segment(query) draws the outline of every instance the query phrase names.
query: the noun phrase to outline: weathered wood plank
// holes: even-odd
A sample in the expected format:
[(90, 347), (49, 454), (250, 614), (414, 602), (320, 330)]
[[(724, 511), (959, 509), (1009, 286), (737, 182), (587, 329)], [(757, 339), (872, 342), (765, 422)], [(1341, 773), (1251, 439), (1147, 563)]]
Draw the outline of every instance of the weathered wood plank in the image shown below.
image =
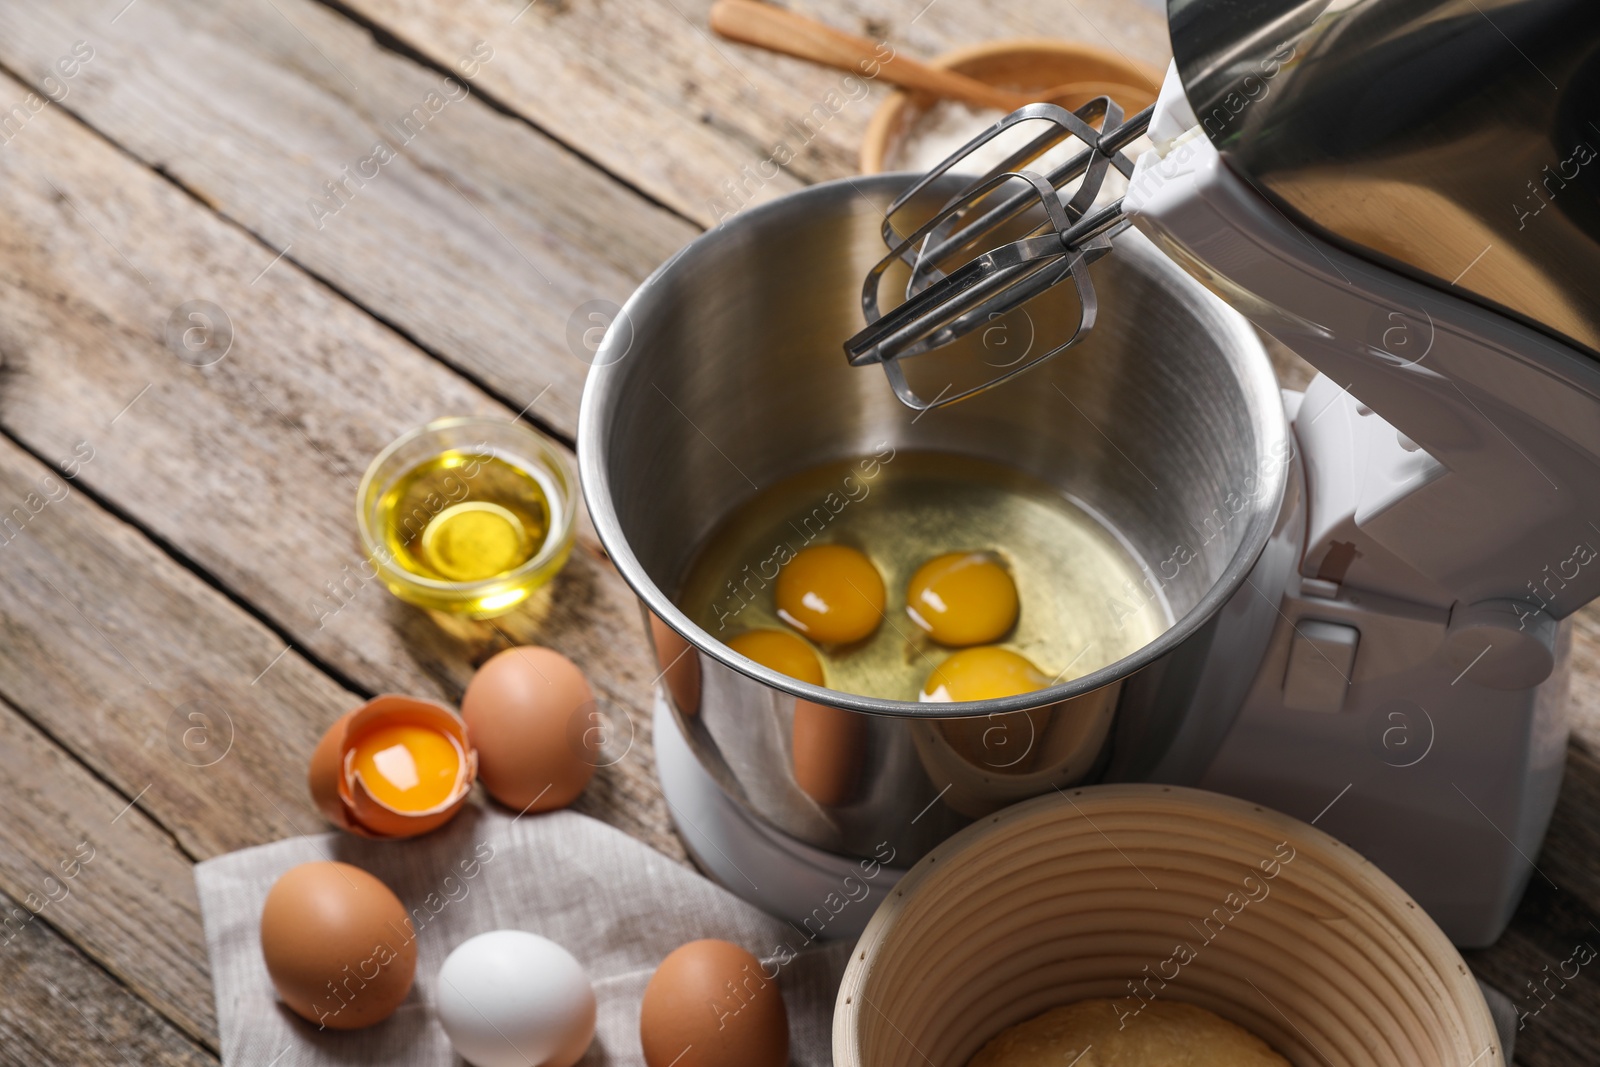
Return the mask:
[[(12, 525), (2, 547), (6, 579), (0, 586), (0, 695), (165, 828), (194, 859), (323, 827), (304, 787), (304, 763), (327, 722), (360, 700), (285, 646), (280, 638), (166, 556), (138, 530), (114, 518), (77, 490), (89, 469), (117, 445), (104, 437), (93, 458), (70, 483), (5, 440), (0, 440), (0, 496)], [(203, 768), (179, 746), (190, 712), (211, 713), (225, 757)], [(64, 776), (55, 806), (67, 804), (75, 785)], [(34, 860), (52, 863), (53, 848)], [(29, 501), (45, 502), (31, 515)]]
[[(288, 262), (274, 264), (259, 245), (53, 107), (43, 110), (0, 156), (0, 279), (0, 352), (8, 372), (0, 389), (0, 425), (50, 460), (71, 457), (83, 441), (95, 454), (78, 479), (267, 617), (296, 647), (268, 670), (287, 642), (264, 627), (223, 626), (241, 635), (235, 648), (216, 647), (203, 627), (184, 631), (196, 657), (170, 664), (184, 682), (155, 682), (179, 690), (226, 684), (254, 692), (294, 664), (288, 684), (311, 686), (300, 716), (262, 740), (261, 757), (278, 780), (296, 779), (319, 729), (355, 697), (317, 673), (299, 654), (304, 649), (364, 691), (404, 691), (454, 701), (477, 663), (509, 640), (542, 642), (571, 655), (638, 728), (634, 754), (603, 772), (586, 809), (679, 856), (649, 766), (648, 686), (656, 671), (645, 648), (632, 596), (587, 535), (547, 597), (498, 624), (445, 627), (369, 582), (339, 586), (360, 570), (352, 516), (355, 487), (368, 458), (406, 428), (444, 414), (511, 414), (499, 404)], [(215, 301), (231, 315), (236, 341), (226, 358), (202, 369), (182, 363), (166, 347), (162, 334), (171, 309), (196, 296)], [(115, 582), (68, 555), (58, 560), (123, 622), (135, 647), (151, 643), (149, 627), (187, 619), (183, 593), (165, 591), (147, 613)], [(60, 628), (37, 636), (28, 654), (48, 665), (61, 658), (63, 635), (83, 632), (46, 584), (23, 582), (6, 623), (21, 630), (47, 620)], [(109, 715), (107, 686), (79, 685), (60, 666), (27, 672), (18, 658), (19, 687), (39, 687), (15, 701), (31, 714), (46, 713), (68, 693), (76, 706)], [(290, 833), (282, 819), (269, 818), (252, 833), (185, 843), (198, 855)], [(207, 835), (199, 807), (157, 815), (173, 832)], [(112, 749), (101, 760), (134, 760), (113, 778), (132, 795), (146, 783), (141, 762)], [(125, 667), (100, 682), (140, 683)], [(249, 797), (250, 783), (241, 780), (225, 794)]]
[[(127, 1067), (132, 1064), (160, 1067), (215, 1067), (218, 1060), (77, 951), (49, 926), (36, 920), (0, 949), (4, 978), (0, 1007), (0, 1063), (12, 1067), (37, 1067), (44, 1064), (70, 1064), (85, 1067)], [(16, 900), (0, 893), (0, 907), (8, 913), (22, 905)]]
[[(23, 906), (0, 920), (0, 941), (8, 941), (34, 923), (47, 923), (199, 1041), (215, 1047), (217, 1031), (209, 969), (190, 862), (173, 840), (142, 811), (66, 756), (62, 749), (8, 705), (0, 701), (0, 794), (6, 798), (6, 816), (0, 820), (0, 890)], [(0, 944), (0, 961), (8, 949)]]
[(1600, 602), (1580, 610), (1573, 618), (1573, 640), (1570, 658), (1572, 676), (1569, 703), (1574, 723), (1574, 736), (1589, 754), (1600, 753)]
[[(712, 38), (705, 27), (711, 0), (637, 4), (473, 0), (445, 5), (431, 0), (338, 0), (437, 63), (450, 64), (463, 48), (515, 20), (518, 32), (498, 38), (506, 62), (488, 66), (479, 78), (480, 88), (641, 190), (708, 226), (726, 213), (804, 183), (853, 174), (861, 134), (884, 87), (854, 88), (836, 71)], [(1091, 41), (1145, 62), (1160, 63), (1169, 55), (1164, 18), (1148, 7), (1119, 0), (928, 3), (924, 0), (807, 0), (785, 5), (923, 57), (982, 39), (1041, 36)], [(795, 155), (768, 180), (761, 179), (763, 161), (783, 162), (788, 153), (773, 154), (780, 142)], [(735, 153), (702, 151), (706, 130), (716, 131)]]
[[(584, 365), (569, 352), (568, 321), (579, 306), (593, 299), (620, 300), (639, 278), (693, 232), (522, 124), (443, 84), (443, 77), (380, 49), (368, 34), (311, 0), (214, 5), (195, 0), (147, 0), (110, 22), (96, 0), (0, 9), (0, 59), (140, 158), (174, 175), (198, 196), (448, 359), (520, 405), (545, 391), (535, 415), (570, 433)], [(882, 88), (843, 90), (839, 73), (712, 39), (703, 28), (708, 0), (614, 10), (601, 6), (477, 2), (447, 11), (424, 2), (393, 12), (375, 0), (362, 10), (453, 73), (492, 90), (649, 194), (673, 203), (672, 189), (695, 187), (697, 204), (676, 206), (701, 222), (809, 181), (852, 172), (857, 138)], [(1161, 20), (1148, 10), (1095, 0), (1052, 14), (1046, 5), (890, 5), (883, 11), (831, 0), (809, 8), (829, 21), (899, 38), (913, 50), (934, 51), (971, 38), (1045, 31), (1087, 37), (1146, 59), (1162, 55)], [(751, 177), (781, 140), (799, 152), (787, 170)], [(379, 140), (396, 153), (392, 162), (373, 152)]]
[[(168, 172), (216, 210), (256, 233), (269, 248), (251, 254), (252, 276), (280, 251), (520, 406), (539, 399), (531, 414), (571, 435), (586, 364), (569, 349), (567, 322), (579, 305), (598, 299), (621, 303), (639, 280), (692, 235), (693, 226), (650, 204), (517, 119), (498, 113), (470, 94), (465, 72), (518, 61), (499, 49), (516, 30), (494, 25), (446, 62), (455, 81), (379, 47), (365, 30), (311, 0), (254, 0), (220, 5), (202, 0), (141, 0), (112, 24), (101, 0), (65, 0), (47, 5), (0, 5), (0, 61), (89, 122), (137, 157)], [(13, 133), (13, 149), (43, 136), (31, 121)], [(64, 59), (77, 73), (65, 79), (56, 64)]]

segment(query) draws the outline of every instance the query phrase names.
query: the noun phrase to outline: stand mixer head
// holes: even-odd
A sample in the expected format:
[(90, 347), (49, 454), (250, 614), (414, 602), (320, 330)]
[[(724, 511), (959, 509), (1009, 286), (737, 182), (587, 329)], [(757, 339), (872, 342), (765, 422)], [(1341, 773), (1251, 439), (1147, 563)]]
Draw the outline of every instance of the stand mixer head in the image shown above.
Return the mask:
[[(1371, 551), (1327, 544), (1309, 575), (1344, 582), (1354, 561), (1357, 582), (1437, 604), (1495, 602), (1522, 623), (1490, 656), (1548, 664), (1549, 654), (1520, 639), (1532, 621), (1562, 618), (1600, 594), (1600, 568), (1564, 577), (1560, 599), (1534, 579), (1544, 562), (1566, 559), (1594, 531), (1571, 489), (1594, 485), (1600, 442), (1577, 414), (1591, 400), (1600, 322), (1600, 167), (1582, 168), (1599, 154), (1600, 126), (1584, 118), (1577, 96), (1600, 77), (1600, 7), (1570, 0), (1531, 0), (1505, 8), (1529, 39), (1517, 46), (1469, 0), (1367, 0), (1345, 4), (1174, 0), (1170, 10), (1176, 58), (1157, 105), (1129, 121), (1105, 98), (1070, 113), (1041, 104), (1020, 110), (976, 137), (898, 201), (883, 225), (888, 254), (863, 285), (866, 327), (845, 344), (852, 365), (882, 363), (900, 400), (920, 410), (950, 404), (1009, 380), (1084, 340), (1098, 312), (1090, 266), (1131, 221), (1199, 279), (1386, 419), (1404, 438), (1410, 461), (1393, 458), (1366, 516), (1388, 529)], [(932, 351), (1047, 294), (1055, 305), (1076, 301), (1079, 327), (1027, 362), (969, 388), (922, 400), (899, 362)], [(923, 224), (898, 230), (904, 202), (1011, 130), (1047, 128), (972, 183)], [(1503, 355), (1488, 366), (1438, 337), (1444, 319), (1467, 315), (1462, 335)], [(1442, 548), (1425, 520), (1398, 521), (1424, 497), (1461, 526)], [(1380, 118), (1360, 108), (1354, 72), (1397, 91)], [(1082, 150), (1043, 174), (1021, 169), (1069, 138)], [(882, 297), (890, 265), (909, 271), (904, 300), (886, 311)], [(1551, 197), (1534, 211), (1520, 203), (1525, 169)], [(1128, 180), (1127, 196), (1095, 206), (1112, 169)], [(1149, 127), (1157, 148), (1133, 164), (1123, 150)], [(1337, 265), (1329, 250), (1357, 258), (1359, 278)], [(1504, 123), (1506, 101), (1518, 102), (1520, 122)], [(1337, 306), (1354, 321), (1336, 326), (1329, 314)], [(1398, 555), (1401, 566), (1380, 565), (1379, 555)]]
[[(1131, 180), (1135, 167), (1124, 151), (1155, 119), (1163, 157), (1176, 138), (1203, 132), (1230, 170), (1295, 225), (1408, 277), (1470, 295), (1479, 303), (1594, 356), (1600, 340), (1600, 173), (1585, 169), (1600, 157), (1600, 126), (1584, 109), (1600, 88), (1600, 8), (1579, 0), (1531, 0), (1502, 6), (1496, 22), (1471, 0), (1253, 0), (1170, 0), (1174, 62), (1160, 103), (1126, 120), (1108, 97), (1070, 112), (1044, 104), (1024, 107), (976, 136), (896, 201), (883, 226), (889, 255), (867, 278), (862, 297), (868, 327), (845, 344), (852, 365), (883, 363), (908, 404), (894, 361), (939, 347), (1069, 279), (1075, 284), (1086, 331), (1093, 325), (1092, 282), (1083, 275), (1129, 220), (1121, 199), (1096, 206), (1109, 167)], [(921, 226), (903, 226), (903, 208), (929, 184), (987, 152), (998, 141), (1014, 149)], [(903, 302), (886, 311), (881, 296), (885, 268), (898, 260), (911, 269)], [(1053, 149), (1054, 166), (1036, 173), (1023, 169)], [(1026, 365), (1031, 367), (1081, 339), (1081, 332)], [(1030, 141), (1005, 140), (1009, 131), (1042, 128)], [(1063, 163), (1057, 146), (1069, 140), (1080, 149)], [(1069, 200), (1044, 194), (1074, 184)], [(980, 387), (989, 388), (1028, 368), (1023, 366)]]

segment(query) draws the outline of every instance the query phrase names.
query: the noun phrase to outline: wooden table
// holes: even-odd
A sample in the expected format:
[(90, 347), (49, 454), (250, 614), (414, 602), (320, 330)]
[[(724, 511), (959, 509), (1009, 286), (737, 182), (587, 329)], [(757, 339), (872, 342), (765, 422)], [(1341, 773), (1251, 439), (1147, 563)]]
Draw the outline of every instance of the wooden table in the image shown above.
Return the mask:
[[(682, 860), (652, 773), (647, 708), (653, 668), (637, 626), (634, 601), (585, 525), (573, 560), (546, 599), (496, 625), (442, 625), (359, 578), (352, 495), (369, 457), (403, 430), (446, 413), (522, 414), (570, 445), (585, 367), (567, 338), (575, 313), (590, 300), (621, 302), (651, 268), (717, 218), (729, 197), (763, 199), (852, 171), (857, 142), (882, 87), (840, 105), (775, 178), (745, 181), (787, 127), (841, 87), (840, 75), (710, 39), (704, 0), (61, 0), (0, 4), (0, 800), (0, 885), (8, 915), (0, 951), (0, 1062), (199, 1064), (217, 1059), (217, 1023), (190, 867), (222, 852), (324, 828), (304, 790), (304, 762), (321, 731), (341, 710), (384, 690), (456, 701), (475, 664), (509, 642), (544, 642), (574, 657), (638, 734), (632, 757), (602, 771), (579, 806)], [(1574, 702), (1580, 717), (1560, 807), (1534, 883), (1508, 935), (1471, 964), (1507, 993), (1541, 982), (1582, 944), (1598, 944), (1600, 767), (1590, 753), (1600, 729), (1599, 625), (1592, 613), (1578, 621)], [(1152, 8), (1121, 0), (808, 0), (795, 6), (923, 55), (986, 37), (1047, 35), (1085, 38), (1152, 62), (1165, 60), (1165, 25)], [(1600, 986), (1588, 969), (1559, 986), (1518, 1042), (1525, 1065), (1600, 1060)], [(224, 311), (232, 343), (180, 361), (167, 334), (202, 300)], [(210, 720), (227, 755), (204, 767), (183, 744), (183, 731)]]

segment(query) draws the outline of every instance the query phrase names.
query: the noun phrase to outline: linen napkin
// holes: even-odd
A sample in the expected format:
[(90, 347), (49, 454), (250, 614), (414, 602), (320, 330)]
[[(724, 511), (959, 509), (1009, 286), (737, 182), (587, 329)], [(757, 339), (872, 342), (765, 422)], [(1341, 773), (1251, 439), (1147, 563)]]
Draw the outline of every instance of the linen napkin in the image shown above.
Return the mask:
[[(653, 970), (668, 953), (685, 942), (710, 936), (738, 943), (766, 962), (793, 956), (778, 974), (790, 1021), (791, 1063), (800, 1067), (830, 1065), (832, 1005), (852, 943), (809, 941), (803, 933), (755, 908), (633, 838), (592, 818), (567, 811), (521, 817), (469, 805), (449, 826), (407, 843), (371, 841), (335, 833), (289, 839), (215, 858), (198, 864), (195, 875), (214, 983), (223, 1067), (335, 1067), (352, 1063), (429, 1067), (460, 1064), (432, 1010), (439, 968), (450, 951), (471, 936), (494, 929), (524, 929), (560, 943), (584, 965), (594, 985), (598, 1008), (595, 1040), (583, 1062), (586, 1067), (643, 1067), (638, 1028), (640, 999)], [(415, 984), (407, 999), (388, 1020), (364, 1031), (333, 1032), (303, 1021), (277, 999), (262, 960), (258, 925), (265, 896), (279, 874), (312, 860), (339, 860), (363, 868), (390, 886), (413, 916), (419, 952)]]

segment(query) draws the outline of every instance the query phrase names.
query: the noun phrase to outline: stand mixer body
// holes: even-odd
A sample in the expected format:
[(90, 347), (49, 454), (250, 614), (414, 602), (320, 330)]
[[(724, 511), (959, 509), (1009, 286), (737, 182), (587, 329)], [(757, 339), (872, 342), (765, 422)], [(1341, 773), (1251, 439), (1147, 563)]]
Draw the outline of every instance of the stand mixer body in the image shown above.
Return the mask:
[(1517, 0), (1489, 5), (1470, 0), (1168, 0), (1173, 59), (1191, 115), (1234, 173), (1296, 223), (1381, 266), (1464, 296), (1590, 352), (1600, 351), (1600, 172), (1600, 123), (1593, 106), (1600, 97), (1600, 6), (1581, 0)]
[[(1547, 73), (1577, 90), (1595, 76), (1600, 13), (1593, 5), (1524, 2), (1495, 9), (1530, 33), (1522, 56), (1472, 4), (1426, 3), (1256, 4), (1250, 33), (1226, 24), (1229, 5), (1173, 0), (1174, 71), (1152, 124), (1159, 147), (1140, 160), (1123, 207), (1136, 226), (1229, 303), (1323, 372), (1292, 412), (1306, 477), (1306, 537), (1282, 597), (1280, 621), (1237, 720), (1199, 783), (1311, 818), (1367, 855), (1409, 891), (1459, 944), (1487, 945), (1502, 931), (1528, 879), (1560, 785), (1566, 738), (1568, 616), (1600, 593), (1600, 367), (1591, 348), (1600, 316), (1600, 175), (1575, 175), (1540, 227), (1520, 206), (1527, 160), (1573, 158), (1572, 97), (1544, 81)], [(1518, 125), (1478, 110), (1479, 95), (1525, 103)], [(1385, 115), (1361, 107), (1357, 85), (1401, 94)], [(1498, 58), (1492, 68), (1455, 66), (1461, 54)], [(1465, 233), (1480, 246), (1452, 261)], [(1461, 79), (1474, 79), (1472, 93), (1450, 92)]]
[[(1201, 678), (1231, 669), (1252, 679), (1242, 701), (1203, 692), (1146, 702), (1183, 708), (1180, 727), (1158, 745), (1125, 721), (1107, 778), (1197, 783), (1299, 814), (1348, 841), (1405, 886), (1459, 944), (1486, 945), (1502, 932), (1529, 877), (1559, 789), (1567, 736), (1568, 616), (1600, 593), (1600, 206), (1600, 129), (1585, 112), (1600, 78), (1600, 7), (1577, 0), (1525, 0), (1486, 11), (1471, 0), (1169, 0), (1174, 62), (1156, 107), (1119, 128), (1110, 110), (1097, 137), (1035, 105), (971, 141), (943, 170), (1029, 120), (1051, 122), (1096, 148), (1033, 178), (1046, 222), (1021, 239), (1003, 227), (1031, 192), (998, 172), (1037, 165), (1048, 134), (1015, 154), (912, 234), (884, 232), (891, 255), (912, 270), (904, 301), (885, 310), (876, 275), (863, 292), (869, 327), (845, 345), (853, 364), (882, 363), (903, 402), (932, 409), (909, 385), (898, 361), (939, 347), (1071, 277), (1083, 323), (1057, 353), (1079, 342), (1101, 308), (1086, 275), (1130, 221), (1206, 287), (1323, 372), (1304, 396), (1286, 397), (1302, 462), (1280, 524), (1250, 584), (1275, 614), (1264, 653), (1250, 641), (1214, 643)], [(1108, 163), (1129, 178), (1125, 197), (1108, 207), (1097, 194)], [(1146, 127), (1156, 147), (1127, 167), (1125, 129)], [(1043, 187), (1074, 192), (1062, 219)]]
[[(1233, 312), (1206, 309), (1175, 264), (1323, 372), (1304, 394), (1283, 395), (1294, 446), (1257, 494), (1236, 491), (1255, 460), (1196, 478), (1163, 506), (1178, 537), (1246, 515), (1248, 549), (1208, 565), (1215, 586), (1189, 627), (1131, 666), (1050, 691), (1115, 715), (1093, 762), (1039, 782), (1035, 792), (1088, 780), (1191, 783), (1254, 800), (1318, 824), (1380, 865), (1463, 946), (1497, 939), (1531, 875), (1565, 764), (1568, 616), (1600, 593), (1600, 171), (1572, 141), (1600, 13), (1590, 0), (1525, 0), (1482, 13), (1471, 0), (1170, 0), (1175, 63), (1147, 125), (1155, 148), (1129, 161), (1119, 112), (1105, 111), (1098, 145), (1082, 119), (1039, 104), (1023, 110), (1095, 145), (1075, 173), (1095, 176), (1090, 192), (1052, 205), (1045, 177), (1019, 179), (1052, 226), (964, 269), (917, 271), (925, 249), (960, 244), (960, 230), (904, 240), (884, 222), (891, 255), (868, 277), (867, 328), (847, 345), (851, 364), (882, 363), (904, 408), (861, 387), (848, 367), (812, 369), (818, 316), (851, 317), (825, 276), (872, 253), (861, 241), (894, 183), (808, 190), (720, 226), (640, 288), (602, 349), (586, 391), (578, 445), (591, 512), (614, 561), (647, 606), (663, 671), (655, 738), (663, 790), (691, 853), (724, 885), (799, 923), (850, 883), (864, 895), (820, 936), (850, 935), (925, 842), (1005, 801), (981, 775), (984, 806), (964, 805), (912, 737), (935, 736), (939, 712), (802, 686), (731, 654), (664, 594), (711, 502), (784, 471), (790, 452), (885, 429), (905, 447), (929, 447), (942, 433), (907, 383), (898, 360), (937, 349), (1029, 300), (1055, 318), (1075, 288), (1080, 328), (1050, 367), (959, 404), (960, 418), (1004, 436), (1037, 416), (1042, 437), (1018, 442), (1020, 463), (1053, 463), (1042, 397), (1074, 393), (1077, 374), (1107, 371), (1105, 397), (1153, 397), (1169, 386), (1108, 369), (1168, 292), (1205, 322), (1194, 363), (1245, 390), (1177, 390), (1195, 427), (1212, 397), (1253, 441), (1288, 445), (1260, 348)], [(794, 804), (785, 731), (794, 706), (823, 701), (866, 723), (864, 779), (887, 807)], [(760, 375), (789, 360), (798, 376), (753, 419), (731, 403), (760, 381), (739, 363), (760, 330), (794, 312), (794, 321), (767, 339)], [(880, 316), (872, 288), (894, 258), (913, 268), (905, 301)], [(769, 240), (793, 255), (784, 277), (739, 259)], [(853, 419), (831, 429), (787, 412), (826, 398)], [(678, 354), (692, 337), (702, 354), (723, 343), (741, 353), (726, 370)], [(1547, 161), (1563, 185), (1539, 210), (1525, 198)], [(1098, 181), (1114, 168), (1129, 180), (1120, 205), (1097, 203)], [(1342, 99), (1381, 86), (1404, 97), (1378, 109)], [(633, 428), (664, 418), (670, 456)], [(904, 196), (957, 189), (940, 169)], [(1182, 330), (1144, 354), (1182, 379), (1168, 349)], [(684, 656), (694, 668), (691, 698), (672, 690)], [(1100, 334), (1094, 333), (1095, 273), (1107, 291)], [(804, 290), (817, 305), (803, 314), (778, 302)], [(689, 511), (664, 488), (677, 479), (700, 507)], [(990, 714), (1022, 715), (1027, 698), (1010, 698)], [(791, 435), (789, 451), (768, 447), (775, 424)], [(1168, 547), (1143, 552), (1150, 580)], [(1148, 412), (1139, 434), (1165, 431)], [(1112, 315), (1118, 294), (1141, 304)]]
[[(1586, 357), (1518, 323), (1365, 262), (1285, 222), (1202, 142), (1185, 165), (1170, 165), (1160, 189), (1146, 197), (1137, 174), (1128, 207), (1136, 223), (1263, 327), (1324, 371), (1292, 412), (1305, 477), (1305, 541), (1292, 560), (1275, 633), (1236, 721), (1199, 783), (1300, 814), (1350, 843), (1400, 882), (1461, 945), (1488, 944), (1502, 931), (1529, 875), (1555, 800), (1564, 759), (1567, 628), (1560, 620), (1591, 599), (1600, 534), (1590, 524), (1600, 440), (1600, 376)], [(1427, 332), (1389, 333), (1394, 352), (1381, 346), (1384, 333), (1403, 321)], [(1227, 263), (1227, 278), (1207, 268)]]

